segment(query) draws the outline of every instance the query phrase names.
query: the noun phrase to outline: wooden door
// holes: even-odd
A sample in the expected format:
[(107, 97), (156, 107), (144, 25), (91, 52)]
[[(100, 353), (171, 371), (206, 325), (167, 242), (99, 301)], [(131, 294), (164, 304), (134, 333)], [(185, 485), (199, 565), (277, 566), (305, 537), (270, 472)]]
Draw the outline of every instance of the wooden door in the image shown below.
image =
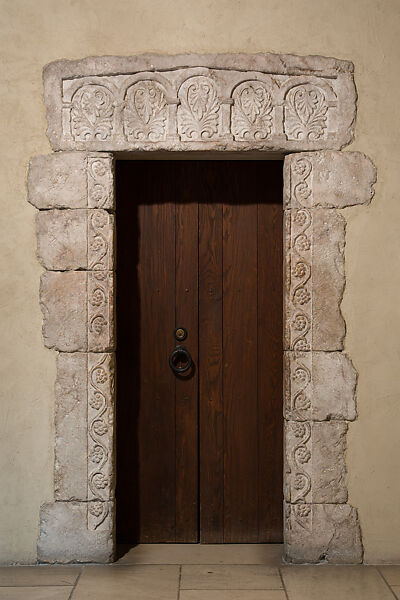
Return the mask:
[[(209, 543), (280, 542), (282, 535), (282, 163), (278, 161), (117, 161), (117, 383), (117, 529), (119, 542), (197, 542)], [(194, 361), (187, 373), (177, 375), (170, 369), (169, 358), (176, 345), (184, 345)], [(186, 328), (188, 337), (180, 343), (173, 334), (176, 327)]]

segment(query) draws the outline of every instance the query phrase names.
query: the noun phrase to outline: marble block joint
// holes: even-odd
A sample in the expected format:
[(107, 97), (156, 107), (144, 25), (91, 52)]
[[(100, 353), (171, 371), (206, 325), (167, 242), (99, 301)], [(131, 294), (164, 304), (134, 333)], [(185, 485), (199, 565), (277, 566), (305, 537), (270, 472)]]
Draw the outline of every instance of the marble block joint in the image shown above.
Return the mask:
[(357, 509), (348, 504), (345, 457), (347, 429), (357, 416), (356, 401), (357, 374), (349, 356), (343, 352), (346, 329), (340, 306), (345, 286), (344, 256), (346, 223), (341, 208), (370, 203), (376, 178), (375, 166), (363, 153), (340, 151), (353, 139), (356, 110), (352, 63), (317, 56), (301, 57), (269, 54), (239, 55), (102, 57), (52, 63), (43, 70), (49, 135), (54, 154), (32, 158), (28, 175), (28, 201), (37, 208), (37, 256), (44, 269), (40, 286), (44, 344), (58, 352), (55, 400), (55, 448), (54, 501), (42, 506), (38, 556), (41, 562), (106, 562), (114, 560), (114, 372), (115, 200), (113, 163), (116, 151), (224, 151), (291, 152), (284, 160), (284, 416), (285, 420), (284, 519), (285, 560), (289, 562), (316, 562), (361, 563), (363, 552)]

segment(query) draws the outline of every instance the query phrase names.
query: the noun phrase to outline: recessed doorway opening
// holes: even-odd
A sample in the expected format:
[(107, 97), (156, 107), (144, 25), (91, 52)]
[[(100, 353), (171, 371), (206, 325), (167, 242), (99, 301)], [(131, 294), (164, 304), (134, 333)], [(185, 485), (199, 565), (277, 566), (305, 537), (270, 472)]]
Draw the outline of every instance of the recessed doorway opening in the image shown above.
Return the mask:
[(117, 317), (118, 339), (117, 362), (117, 539), (119, 543), (195, 542), (210, 543), (282, 542), (282, 269), (282, 161), (118, 160), (116, 166), (117, 212)]

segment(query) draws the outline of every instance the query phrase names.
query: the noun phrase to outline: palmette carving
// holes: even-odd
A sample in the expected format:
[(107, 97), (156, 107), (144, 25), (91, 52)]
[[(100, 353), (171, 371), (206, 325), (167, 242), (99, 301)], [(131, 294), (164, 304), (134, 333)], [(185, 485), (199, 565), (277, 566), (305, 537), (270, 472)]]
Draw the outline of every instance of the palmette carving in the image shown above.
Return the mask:
[(219, 124), (220, 103), (218, 98), (215, 84), (210, 78), (203, 76), (199, 76), (190, 78), (183, 83), (179, 91), (179, 97), (182, 103), (178, 108), (178, 132), (182, 140), (188, 141), (199, 140), (207, 141), (217, 137)]
[(109, 512), (109, 500), (113, 498), (113, 483), (112, 479), (113, 467), (112, 455), (113, 445), (113, 424), (114, 408), (113, 404), (114, 392), (114, 356), (110, 354), (90, 354), (88, 368), (88, 502), (88, 529), (96, 530), (103, 523)]
[(327, 120), (328, 104), (325, 98), (324, 92), (317, 86), (310, 84), (304, 84), (291, 88), (286, 97), (286, 104), (284, 114), (284, 128), (286, 136), (288, 140), (318, 140), (325, 137), (325, 133), (327, 126)]
[(103, 141), (111, 137), (113, 129), (114, 101), (111, 93), (105, 86), (90, 84), (86, 84), (77, 90), (73, 97), (71, 105), (71, 130), (74, 140), (79, 141), (85, 141), (96, 140)]
[(128, 88), (125, 100), (125, 107), (123, 113), (123, 126), (125, 135), (128, 141), (144, 140), (154, 142), (166, 139), (168, 108), (165, 93), (162, 87), (158, 82), (152, 81), (141, 81)]
[(236, 140), (261, 140), (268, 139), (270, 135), (272, 127), (272, 114), (273, 107), (271, 94), (267, 87), (263, 82), (257, 81), (250, 81), (242, 84), (237, 87), (233, 93), (234, 103), (232, 110), (232, 132)]

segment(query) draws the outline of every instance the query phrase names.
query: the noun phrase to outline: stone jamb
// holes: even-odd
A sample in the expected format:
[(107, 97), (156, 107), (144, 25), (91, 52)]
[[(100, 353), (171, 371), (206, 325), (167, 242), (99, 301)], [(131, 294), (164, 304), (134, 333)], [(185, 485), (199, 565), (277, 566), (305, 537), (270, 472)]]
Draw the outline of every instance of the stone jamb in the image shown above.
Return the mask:
[(337, 151), (352, 140), (356, 98), (351, 63), (318, 57), (259, 55), (154, 56), (89, 58), (82, 61), (58, 61), (47, 66), (44, 73), (49, 138), (56, 153), (31, 159), (28, 181), (28, 199), (37, 209), (38, 258), (46, 270), (41, 281), (44, 345), (57, 351), (55, 478), (55, 501), (42, 507), (38, 557), (41, 562), (108, 562), (114, 558), (114, 424), (114, 205), (113, 158), (118, 151), (296, 152), (287, 156), (284, 165), (285, 264), (284, 305), (285, 529), (285, 559), (290, 562), (362, 562), (362, 545), (357, 510), (347, 503), (345, 455), (347, 423), (356, 419), (355, 395), (357, 375), (349, 358), (343, 351), (345, 325), (340, 309), (345, 282), (344, 265), (345, 221), (340, 211), (343, 207), (371, 202), (377, 172), (369, 159), (360, 153)]

